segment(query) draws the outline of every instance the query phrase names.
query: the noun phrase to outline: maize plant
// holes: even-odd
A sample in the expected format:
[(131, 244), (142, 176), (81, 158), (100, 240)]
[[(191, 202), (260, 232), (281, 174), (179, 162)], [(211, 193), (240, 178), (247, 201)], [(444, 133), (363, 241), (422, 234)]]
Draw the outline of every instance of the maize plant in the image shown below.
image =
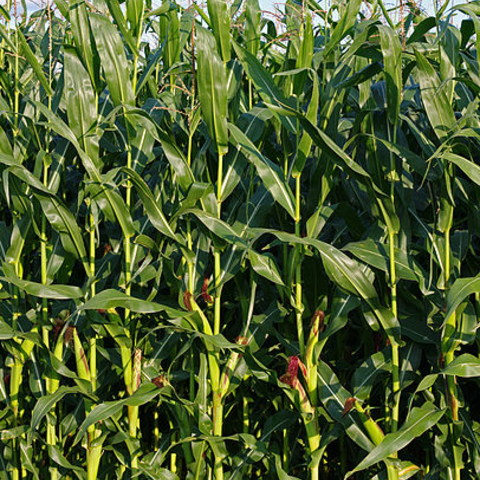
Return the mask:
[(438, 3), (426, 9), (412, 0), (389, 5), (380, 0), (288, 0), (271, 12), (262, 11), (258, 0), (207, 0), (204, 4), (163, 0), (48, 0), (33, 10), (17, 0), (5, 0), (0, 13), (0, 479), (300, 480), (407, 480), (472, 480), (480, 477), (480, 351), (480, 71), (480, 1)]

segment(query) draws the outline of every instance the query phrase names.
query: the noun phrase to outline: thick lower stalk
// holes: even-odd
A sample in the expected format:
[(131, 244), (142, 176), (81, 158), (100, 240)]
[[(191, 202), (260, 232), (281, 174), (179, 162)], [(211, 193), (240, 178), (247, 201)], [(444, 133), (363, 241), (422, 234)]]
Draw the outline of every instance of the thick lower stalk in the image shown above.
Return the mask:
[[(399, 414), (399, 398), (400, 392), (399, 369), (399, 350), (398, 345), (392, 343), (392, 369), (393, 391), (393, 402), (391, 424), (391, 428), (392, 432), (396, 432), (398, 428)], [(395, 257), (395, 236), (393, 232), (389, 232), (389, 239), (390, 261), (391, 302), (391, 310), (395, 318), (398, 318), (397, 293), (397, 287)]]
[[(10, 393), (11, 406), (14, 414), (14, 426), (18, 426), (19, 416), (19, 396), (20, 386), (22, 379), (23, 362), (19, 357), (15, 356), (13, 365), (11, 368)], [(12, 479), (15, 480), (19, 480), (21, 473), (21, 466), (18, 442), (15, 438), (12, 441), (13, 462)], [(13, 299), (14, 309), (12, 317), (12, 323), (14, 331), (17, 331), (18, 319), (20, 316), (19, 293), (18, 287), (14, 286), (13, 289)], [(15, 268), (17, 275), (19, 275), (19, 265), (16, 263)], [(20, 339), (16, 336), (15, 341), (20, 343)]]
[[(222, 437), (223, 432), (223, 405), (222, 398), (219, 392), (214, 392), (213, 397), (213, 410), (214, 436)], [(223, 457), (220, 453), (219, 455), (215, 455), (215, 463), (214, 468), (215, 480), (223, 480)]]
[[(140, 385), (141, 379), (141, 374), (142, 352), (141, 350), (137, 348), (134, 353), (133, 366), (131, 361), (129, 366), (132, 370), (132, 374), (130, 391), (130, 395), (133, 395)], [(139, 406), (128, 406), (129, 433), (132, 438), (136, 439), (138, 434), (139, 420)], [(138, 455), (136, 451), (131, 454), (131, 467), (132, 471), (138, 468)]]
[[(454, 423), (459, 420), (458, 411), (459, 410), (457, 396), (456, 380), (454, 376), (447, 376), (447, 393), (451, 410), (452, 422), (450, 426), (450, 435), (453, 454), (454, 466), (454, 480), (460, 480), (462, 468), (462, 450), (456, 445), (454, 429)], [(455, 359), (455, 350), (454, 337), (456, 329), (456, 312), (454, 312), (447, 320), (445, 327), (445, 331), (444, 335), (446, 348), (444, 361), (446, 367)], [(449, 290), (450, 270), (450, 257), (451, 253), (450, 238), (450, 228), (445, 230), (445, 289)]]
[[(93, 480), (97, 479), (99, 466), (102, 454), (102, 445), (92, 445), (101, 432), (96, 427), (96, 425), (91, 425), (88, 430), (87, 468), (87, 480)], [(96, 248), (95, 227), (95, 220), (92, 212), (90, 209), (89, 218), (89, 264), (92, 280), (90, 289), (91, 299), (96, 295), (95, 279), (95, 252)], [(92, 392), (95, 393), (97, 386), (97, 335), (93, 334), (90, 340), (90, 347), (89, 351), (90, 355), (89, 362), (91, 384)]]
[[(19, 420), (19, 386), (20, 388), (23, 365), (16, 357), (11, 370), (11, 387), (10, 394), (11, 404), (14, 415), (14, 427), (18, 426)], [(12, 441), (13, 464), (12, 475), (12, 480), (20, 480), (21, 472), (21, 467), (19, 447), (17, 439), (15, 437)]]
[(318, 480), (319, 476), (320, 456), (314, 456), (318, 450), (320, 445), (320, 436), (318, 423), (316, 413), (315, 413), (313, 419), (305, 421), (306, 428), (308, 439), (309, 447), (312, 457), (310, 468), (310, 476), (311, 480)]

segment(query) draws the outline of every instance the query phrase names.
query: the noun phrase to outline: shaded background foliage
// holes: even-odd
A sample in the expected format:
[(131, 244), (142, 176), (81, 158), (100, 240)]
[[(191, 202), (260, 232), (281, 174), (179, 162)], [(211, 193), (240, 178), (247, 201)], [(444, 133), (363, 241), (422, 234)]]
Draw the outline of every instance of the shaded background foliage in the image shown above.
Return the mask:
[(276, 20), (262, 14), (257, 0), (182, 5), (166, 1), (154, 8), (148, 0), (57, 1), (26, 16), (26, 8), (9, 1), (0, 10), (0, 165), (1, 175), (0, 234), (0, 478), (67, 478), (238, 479), (243, 478), (472, 479), (480, 475), (478, 395), (479, 223), (479, 3), (436, 5), (431, 15), (409, 1), (389, 11), (382, 2), (287, 2)]

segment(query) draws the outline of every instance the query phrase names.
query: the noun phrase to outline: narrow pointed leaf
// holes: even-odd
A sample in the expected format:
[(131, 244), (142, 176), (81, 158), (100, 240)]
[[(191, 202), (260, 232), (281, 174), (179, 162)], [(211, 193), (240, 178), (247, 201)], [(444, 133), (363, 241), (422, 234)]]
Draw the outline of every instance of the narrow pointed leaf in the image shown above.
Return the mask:
[(197, 34), (196, 44), (198, 51), (198, 55), (197, 59), (198, 65), (197, 77), (198, 91), (202, 111), (210, 136), (215, 143), (217, 150), (220, 155), (226, 154), (228, 150), (227, 104), (227, 80), (224, 66), (220, 57), (216, 52), (215, 42), (213, 36), (206, 30), (198, 26), (196, 30)]
[(411, 412), (406, 422), (397, 432), (386, 435), (383, 441), (371, 451), (363, 461), (354, 469), (346, 474), (344, 478), (347, 479), (354, 473), (365, 469), (377, 464), (391, 456), (396, 452), (400, 451), (416, 438), (422, 435), (437, 423), (445, 413), (445, 409), (441, 410), (437, 409), (432, 403), (427, 402), (421, 407), (415, 407)]
[(234, 125), (230, 124), (229, 129), (235, 142), (237, 147), (241, 149), (242, 153), (253, 163), (259, 176), (268, 190), (276, 201), (287, 211), (292, 218), (295, 218), (295, 202), (294, 197), (287, 182), (284, 180), (284, 176), (280, 168), (262, 155), (262, 154), (241, 130)]

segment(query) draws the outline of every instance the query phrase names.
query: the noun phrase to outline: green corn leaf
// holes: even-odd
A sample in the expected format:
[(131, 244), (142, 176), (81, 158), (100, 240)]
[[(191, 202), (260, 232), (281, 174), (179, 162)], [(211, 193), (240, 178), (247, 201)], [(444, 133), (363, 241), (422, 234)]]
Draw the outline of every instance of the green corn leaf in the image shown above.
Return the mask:
[[(275, 109), (279, 107), (285, 107), (293, 109), (293, 103), (285, 98), (282, 92), (275, 83), (272, 76), (252, 54), (233, 42), (233, 47), (238, 58), (245, 70), (249, 79), (252, 81), (261, 97), (267, 104), (275, 112)], [(281, 115), (280, 119), (283, 125), (291, 132), (296, 132), (297, 128), (291, 118)]]
[(21, 46), (20, 52), (26, 59), (29, 64), (32, 68), (39, 81), (45, 90), (48, 95), (52, 95), (53, 92), (49, 83), (43, 71), (43, 69), (30, 47), (21, 31), (17, 28), (17, 33)]
[(134, 394), (125, 399), (110, 402), (106, 402), (96, 406), (88, 415), (80, 427), (74, 441), (74, 445), (80, 442), (83, 436), (86, 432), (89, 426), (106, 420), (122, 410), (124, 406), (140, 406), (152, 401), (161, 394), (161, 390), (156, 386), (151, 383), (146, 383), (148, 384), (141, 385)]
[(27, 443), (25, 440), (21, 440), (19, 445), (20, 449), (20, 455), (22, 467), (25, 470), (31, 472), (35, 480), (40, 480), (41, 478), (39, 475), (39, 469), (37, 465), (34, 461), (34, 453), (32, 445)]
[(381, 305), (377, 294), (372, 284), (357, 262), (355, 261), (333, 246), (315, 239), (300, 238), (288, 233), (271, 231), (282, 242), (307, 245), (315, 248), (320, 253), (327, 274), (333, 282), (347, 292), (360, 297), (369, 307), (382, 326), (392, 343), (398, 345), (401, 343), (400, 334), (400, 326), (397, 319), (393, 317), (392, 313)]
[[(298, 153), (294, 165), (292, 173), (294, 177), (301, 174), (311, 150), (313, 141), (308, 133), (304, 131), (304, 133), (298, 147)], [(315, 75), (313, 83), (313, 90), (309, 106), (307, 110), (306, 117), (314, 126), (317, 121), (317, 115), (319, 104), (319, 89), (317, 77)]]
[(367, 400), (378, 376), (383, 373), (391, 371), (391, 355), (390, 355), (384, 351), (380, 351), (367, 358), (359, 367), (355, 372), (352, 379), (353, 397), (362, 402)]
[(134, 38), (128, 26), (122, 9), (118, 0), (105, 0), (109, 11), (113, 18), (124, 39), (132, 53), (137, 53), (137, 46)]
[(340, 20), (336, 25), (325, 47), (323, 54), (324, 57), (328, 57), (340, 43), (355, 23), (362, 4), (362, 0), (352, 0), (345, 4), (346, 7)]
[(95, 125), (97, 118), (97, 109), (95, 93), (86, 70), (76, 53), (75, 49), (68, 47), (64, 47), (64, 62), (65, 96), (69, 125), (85, 153), (98, 165), (99, 147), (98, 137), (96, 136)]
[(177, 176), (179, 184), (183, 191), (185, 192), (190, 188), (191, 184), (195, 182), (195, 178), (191, 168), (188, 164), (187, 160), (179, 147), (163, 132), (159, 131), (158, 133), (160, 142), (164, 153), (167, 159)]
[(81, 306), (79, 310), (97, 310), (102, 309), (106, 310), (114, 308), (125, 308), (135, 313), (147, 314), (150, 313), (155, 313), (163, 311), (171, 312), (175, 315), (179, 314), (182, 315), (183, 313), (157, 303), (133, 297), (119, 291), (111, 289), (107, 289), (99, 293)]
[(9, 340), (15, 337), (15, 333), (13, 329), (6, 323), (2, 321), (0, 321), (0, 341)]
[(39, 192), (34, 194), (38, 200), (47, 219), (55, 230), (60, 234), (63, 247), (69, 252), (76, 256), (83, 264), (87, 275), (90, 276), (89, 269), (86, 259), (87, 257), (85, 246), (81, 232), (76, 222), (73, 214), (53, 196), (43, 194)]
[[(88, 72), (92, 85), (97, 88), (99, 81), (99, 66), (98, 55), (95, 49), (92, 39), (92, 33), (87, 11), (85, 0), (81, 0), (73, 3), (70, 7), (68, 15), (71, 20), (71, 28), (77, 52)], [(82, 71), (82, 77), (73, 79), (77, 84), (81, 82), (87, 82)]]
[(58, 9), (65, 19), (69, 20), (69, 11), (67, 2), (64, 0), (55, 0), (55, 2), (54, 2)]
[[(349, 244), (343, 248), (348, 251), (369, 265), (388, 273), (390, 270), (390, 258), (388, 245), (376, 242), (371, 239), (366, 240)], [(397, 276), (402, 279), (419, 282), (425, 274), (417, 262), (404, 251), (395, 246), (395, 267)]]
[[(162, 51), (163, 51), (163, 62), (165, 70), (167, 71), (180, 60), (180, 43), (179, 39), (180, 33), (180, 26), (177, 12), (174, 9), (165, 14), (160, 17), (160, 29), (161, 35), (164, 39)], [(170, 1), (165, 1), (163, 5), (168, 5)]]
[(378, 62), (373, 62), (375, 63), (370, 63), (366, 66), (339, 83), (337, 87), (339, 88), (349, 88), (357, 86), (371, 79), (375, 76), (382, 71), (382, 65)]
[(451, 375), (458, 376), (463, 378), (480, 377), (480, 359), (470, 354), (462, 354), (454, 359), (450, 364), (441, 372), (446, 375)]
[(158, 16), (162, 15), (171, 10), (176, 8), (174, 4), (170, 2), (163, 2), (161, 6), (150, 11), (145, 13), (145, 18), (148, 18), (152, 16)]
[(131, 237), (134, 233), (133, 222), (122, 198), (116, 192), (111, 190), (108, 186), (103, 186), (103, 179), (91, 158), (84, 152), (73, 133), (69, 128), (59, 117), (55, 115), (45, 106), (40, 103), (35, 102), (35, 105), (49, 121), (52, 129), (72, 143), (81, 159), (88, 176), (97, 184), (99, 190), (99, 194), (105, 196), (114, 214), (120, 225), (125, 237)]
[(135, 94), (138, 95), (138, 94), (146, 84), (154, 72), (159, 62), (162, 57), (163, 52), (163, 48), (164, 47), (160, 46), (150, 60), (147, 66), (142, 73), (137, 83), (136, 88)]
[(86, 259), (86, 251), (81, 232), (72, 213), (66, 207), (57, 197), (27, 170), (22, 166), (17, 164), (15, 160), (8, 157), (2, 154), (0, 161), (5, 164), (12, 165), (8, 170), (36, 190), (35, 196), (39, 201), (46, 217), (53, 227), (61, 236), (62, 243), (65, 249), (76, 257), (81, 260), (86, 272), (90, 277), (90, 269)]
[(377, 464), (391, 456), (405, 447), (415, 439), (436, 425), (441, 418), (445, 413), (445, 409), (441, 410), (437, 409), (432, 403), (427, 402), (420, 407), (415, 407), (411, 412), (406, 422), (397, 432), (386, 435), (382, 442), (372, 450), (362, 462), (354, 469), (346, 474), (344, 478), (347, 479), (354, 473), (365, 469)]
[(127, 18), (130, 24), (130, 29), (134, 37), (138, 39), (141, 34), (141, 30), (144, 11), (144, 0), (126, 0), (126, 8)]
[(62, 386), (54, 393), (42, 396), (36, 403), (32, 413), (30, 428), (31, 429), (28, 435), (28, 443), (32, 442), (34, 432), (36, 431), (41, 422), (57, 403), (63, 399), (66, 395), (74, 393), (82, 393), (82, 390), (78, 386), (70, 387)]
[(14, 53), (16, 51), (16, 47), (15, 46), (11, 40), (11, 35), (3, 25), (0, 25), (0, 35), (2, 38), (7, 44)]
[(252, 250), (248, 250), (248, 256), (252, 266), (255, 272), (273, 282), (280, 285), (285, 286), (283, 281), (276, 262), (274, 257), (268, 253), (264, 254), (260, 254)]
[(415, 55), (417, 63), (417, 69), (419, 74), (418, 78), (421, 88), (422, 100), (425, 106), (426, 113), (437, 137), (441, 140), (445, 139), (453, 128), (456, 122), (454, 112), (448, 100), (445, 90), (442, 89), (440, 80), (436, 72), (423, 54), (415, 49)]
[(197, 74), (198, 93), (205, 122), (208, 128), (210, 136), (215, 143), (217, 151), (221, 155), (227, 154), (228, 148), (227, 103), (227, 80), (224, 66), (220, 57), (216, 52), (215, 42), (213, 36), (205, 29), (199, 27), (196, 29), (197, 37), (196, 41), (198, 69)]
[(113, 103), (117, 106), (124, 105), (135, 106), (133, 87), (130, 78), (130, 71), (128, 64), (123, 42), (118, 32), (115, 27), (107, 17), (93, 13), (90, 16), (92, 27), (97, 33), (95, 39), (97, 48), (103, 69), (105, 77)]
[(390, 121), (393, 125), (397, 125), (402, 95), (402, 47), (397, 32), (388, 26), (377, 26), (380, 34), (380, 42), (384, 64), (384, 72), (386, 80), (387, 94), (387, 100), (388, 114)]
[[(221, 196), (222, 202), (225, 201), (234, 190), (242, 179), (242, 175), (248, 163), (247, 159), (243, 153), (241, 148), (230, 149), (226, 159), (227, 168), (224, 174), (222, 185)], [(254, 107), (251, 111), (240, 117), (236, 125), (250, 140), (259, 140), (255, 137), (265, 130), (266, 122), (272, 117), (272, 113), (267, 108), (262, 108)]]
[(374, 445), (364, 432), (359, 421), (351, 415), (343, 415), (344, 408), (347, 401), (351, 396), (349, 392), (342, 386), (335, 374), (327, 364), (320, 360), (317, 366), (318, 388), (318, 392), (319, 398), (330, 416), (337, 422), (341, 423), (349, 437), (364, 450), (369, 451), (373, 449)]
[(295, 218), (295, 200), (288, 183), (284, 180), (284, 176), (280, 168), (262, 155), (262, 154), (241, 130), (234, 125), (230, 124), (229, 129), (237, 147), (241, 149), (242, 153), (253, 163), (257, 171), (265, 186), (274, 198), (289, 214), (293, 218)]
[(229, 225), (225, 222), (221, 220), (216, 216), (206, 212), (196, 209), (191, 209), (186, 211), (186, 213), (191, 213), (196, 217), (211, 231), (219, 238), (242, 249), (247, 249), (248, 246), (244, 239)]
[(134, 171), (123, 166), (122, 170), (128, 177), (134, 186), (138, 194), (141, 199), (146, 212), (153, 225), (162, 233), (175, 241), (180, 242), (179, 238), (175, 234), (164, 215), (158, 204), (158, 201), (153, 196), (147, 185), (140, 175)]
[(246, 0), (245, 5), (245, 13), (246, 17), (244, 37), (247, 50), (255, 57), (260, 46), (260, 32), (261, 12), (258, 0)]
[(441, 157), (457, 166), (464, 172), (467, 177), (475, 183), (480, 186), (480, 167), (472, 161), (465, 158), (459, 155), (449, 152), (445, 152)]
[(60, 300), (78, 299), (84, 297), (84, 292), (78, 287), (66, 285), (58, 285), (53, 284), (49, 285), (43, 285), (43, 284), (25, 280), (12, 276), (0, 276), (0, 280), (14, 285), (28, 294), (36, 297)]
[(222, 61), (225, 63), (229, 61), (231, 56), (230, 35), (230, 18), (228, 10), (228, 4), (227, 0), (207, 0), (207, 6), (210, 19), (211, 25)]
[(480, 292), (480, 276), (476, 276), (478, 277), (462, 278), (458, 279), (454, 282), (447, 295), (447, 301), (445, 317), (445, 321), (447, 321), (464, 300), (474, 293)]
[(76, 466), (69, 462), (58, 447), (49, 444), (48, 449), (49, 457), (56, 463), (63, 468), (68, 470), (77, 472), (80, 474), (84, 471), (80, 466)]

